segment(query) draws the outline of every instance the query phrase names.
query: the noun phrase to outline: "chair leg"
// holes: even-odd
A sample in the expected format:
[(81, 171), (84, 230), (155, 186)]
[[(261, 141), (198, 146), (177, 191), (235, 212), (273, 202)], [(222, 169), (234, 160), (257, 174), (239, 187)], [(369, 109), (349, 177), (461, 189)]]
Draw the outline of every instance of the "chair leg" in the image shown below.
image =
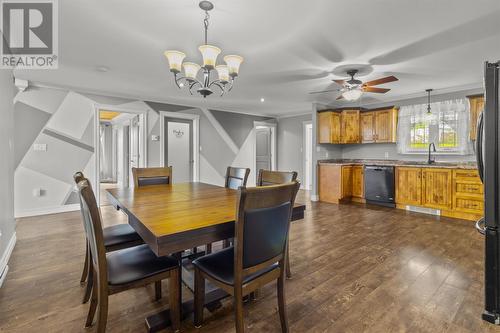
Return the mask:
[(243, 308), (243, 299), (241, 286), (240, 288), (236, 287), (235, 289), (234, 302), (235, 317), (236, 333), (244, 333), (244, 327)]
[[(93, 325), (92, 324), (95, 314), (97, 306), (98, 301), (97, 288), (91, 288), (91, 300), (87, 318), (85, 325), (85, 327), (89, 327)], [(90, 279), (93, 279), (93, 272), (92, 274), (89, 278), (89, 282), (91, 281)]]
[(173, 272), (169, 279), (169, 299), (170, 317), (172, 325), (172, 329), (176, 332), (180, 331), (181, 313), (181, 305), (180, 292), (181, 284), (179, 272), (180, 268)]
[(157, 301), (161, 300), (162, 296), (162, 288), (161, 281), (156, 281), (155, 284), (155, 301)]
[(282, 332), (284, 333), (288, 333), (289, 330), (286, 309), (285, 292), (284, 288), (285, 282), (285, 275), (281, 272), (279, 279), (278, 277), (277, 286), (278, 304), (280, 320), (281, 324)]
[(101, 285), (97, 287), (98, 291), (98, 314), (97, 329), (97, 333), (105, 333), (106, 329), (108, 312), (108, 292), (107, 288), (101, 288)]
[(93, 287), (94, 283), (94, 277), (92, 264), (90, 264), (88, 268), (88, 275), (86, 287), (84, 295), (82, 300), (82, 304), (84, 304), (88, 302), (92, 294)]
[(227, 239), (223, 241), (223, 248), (227, 248), (231, 246), (231, 243), (232, 239)]
[(90, 265), (89, 258), (89, 249), (88, 242), (86, 242), (86, 249), (84, 265), (80, 282), (83, 284), (88, 278), (89, 272), (89, 263)]
[(206, 249), (205, 254), (211, 254), (212, 252), (212, 244), (206, 244)]
[(291, 269), (290, 266), (290, 262), (289, 257), (290, 259), (289, 251), (289, 247), (287, 246), (286, 260), (285, 264), (286, 268), (286, 277), (289, 279), (293, 278), (292, 277)]
[(195, 268), (195, 272), (194, 299), (195, 306), (194, 323), (195, 327), (198, 328), (202, 326), (203, 320), (203, 316), (205, 296), (205, 280), (198, 268)]

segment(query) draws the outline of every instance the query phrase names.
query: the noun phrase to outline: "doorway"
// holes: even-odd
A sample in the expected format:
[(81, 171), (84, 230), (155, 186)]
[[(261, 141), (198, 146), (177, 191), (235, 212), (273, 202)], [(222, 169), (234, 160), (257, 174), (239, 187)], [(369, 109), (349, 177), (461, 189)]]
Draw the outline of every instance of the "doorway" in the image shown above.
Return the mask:
[(96, 136), (96, 184), (99, 184), (99, 190), (96, 194), (98, 201), (101, 206), (108, 205), (111, 203), (107, 200), (106, 190), (114, 188), (127, 188), (133, 186), (132, 167), (146, 167), (146, 140), (145, 136), (146, 132), (146, 113), (134, 111), (118, 110), (112, 110), (105, 108), (97, 108), (96, 117), (97, 125)]
[(172, 175), (173, 183), (181, 183), (193, 181), (193, 165), (194, 161), (192, 145), (193, 141), (193, 121), (189, 119), (175, 119), (177, 118), (164, 117), (164, 131), (163, 135), (164, 141), (163, 164), (166, 166), (172, 166)]
[(256, 176), (260, 169), (269, 170), (276, 170), (276, 123), (254, 122), (255, 134), (255, 170)]
[(313, 129), (311, 121), (307, 121), (303, 123), (303, 158), (304, 164), (303, 168), (304, 172), (304, 189), (309, 191), (312, 190), (312, 139)]

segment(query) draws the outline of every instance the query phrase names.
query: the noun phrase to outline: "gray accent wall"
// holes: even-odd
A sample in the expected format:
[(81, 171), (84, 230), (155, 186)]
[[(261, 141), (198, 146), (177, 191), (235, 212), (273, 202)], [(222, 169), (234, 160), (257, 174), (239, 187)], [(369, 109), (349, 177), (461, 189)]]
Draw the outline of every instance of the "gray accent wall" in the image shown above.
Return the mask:
[[(14, 125), (13, 106), (14, 90), (13, 79), (11, 70), (2, 69), (0, 73), (0, 157), (0, 230), (1, 234), (0, 239), (0, 263), (6, 252), (7, 247), (12, 238), (15, 234), (14, 205), (14, 186), (13, 182), (14, 178)], [(0, 270), (4, 268), (0, 266)]]

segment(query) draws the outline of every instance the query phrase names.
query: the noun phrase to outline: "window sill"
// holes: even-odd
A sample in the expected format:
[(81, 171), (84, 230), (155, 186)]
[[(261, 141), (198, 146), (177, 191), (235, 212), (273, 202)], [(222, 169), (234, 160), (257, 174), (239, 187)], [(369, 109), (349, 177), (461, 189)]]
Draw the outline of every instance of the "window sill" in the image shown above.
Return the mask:
[[(465, 156), (474, 155), (474, 153), (473, 152), (466, 154), (468, 153), (465, 154), (457, 152), (432, 152), (430, 153), (434, 156), (441, 156), (445, 155), (454, 156)], [(416, 152), (409, 152), (399, 153), (402, 155), (428, 155), (428, 151), (421, 151)]]

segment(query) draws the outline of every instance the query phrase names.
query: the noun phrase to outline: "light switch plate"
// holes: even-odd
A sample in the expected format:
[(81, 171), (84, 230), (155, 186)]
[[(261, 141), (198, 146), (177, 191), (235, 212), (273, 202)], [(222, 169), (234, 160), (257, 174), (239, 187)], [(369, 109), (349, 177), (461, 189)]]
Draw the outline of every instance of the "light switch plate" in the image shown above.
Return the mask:
[(34, 151), (47, 151), (47, 144), (34, 144)]
[(151, 135), (151, 140), (154, 141), (158, 141), (160, 140), (160, 136), (158, 135)]

